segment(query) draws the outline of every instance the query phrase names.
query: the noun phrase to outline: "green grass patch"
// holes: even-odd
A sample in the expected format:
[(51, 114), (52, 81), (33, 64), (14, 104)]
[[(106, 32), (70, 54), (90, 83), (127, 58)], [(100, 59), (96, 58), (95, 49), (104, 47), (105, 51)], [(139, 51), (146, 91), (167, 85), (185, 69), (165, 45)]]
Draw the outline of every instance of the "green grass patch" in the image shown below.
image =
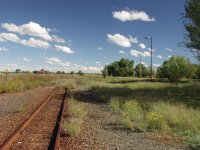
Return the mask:
[(86, 116), (87, 112), (85, 108), (86, 107), (84, 107), (77, 102), (77, 101), (73, 99), (69, 99), (67, 103), (68, 107), (68, 113), (70, 117), (75, 118), (82, 118)]
[(63, 126), (64, 128), (64, 132), (70, 136), (76, 136), (80, 134), (81, 130), (81, 125), (85, 116), (87, 115), (87, 111), (85, 107), (82, 105), (76, 100), (72, 98), (67, 101), (67, 107), (68, 117), (65, 121)]
[(16, 112), (18, 113), (27, 111), (26, 110), (26, 109), (24, 105), (19, 105), (21, 106), (17, 107)]
[(63, 126), (64, 128), (65, 133), (72, 137), (79, 135), (81, 131), (81, 123), (80, 119), (74, 118), (70, 119), (65, 121)]

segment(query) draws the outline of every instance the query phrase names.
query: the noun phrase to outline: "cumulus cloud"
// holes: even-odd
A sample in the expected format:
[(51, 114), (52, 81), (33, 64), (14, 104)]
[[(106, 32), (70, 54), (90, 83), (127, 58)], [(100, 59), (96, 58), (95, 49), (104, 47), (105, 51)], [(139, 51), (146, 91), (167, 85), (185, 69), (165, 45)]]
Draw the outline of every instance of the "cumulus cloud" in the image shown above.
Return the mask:
[(110, 42), (118, 45), (122, 47), (129, 48), (127, 47), (131, 47), (131, 43), (137, 43), (137, 41), (138, 43), (137, 38), (134, 38), (130, 36), (128, 38), (122, 35), (118, 34), (113, 35), (109, 34), (107, 34), (108, 40)]
[(134, 44), (137, 44), (139, 42), (137, 37), (135, 37), (129, 36), (129, 41)]
[(151, 56), (150, 52), (146, 51), (144, 51), (143, 54), (144, 57), (150, 57)]
[(141, 56), (144, 57), (149, 57), (150, 55), (151, 54), (147, 51), (142, 52), (135, 50), (130, 50), (131, 57), (132, 56), (137, 57)]
[(21, 40), (16, 34), (10, 33), (0, 33), (0, 42), (4, 42), (8, 41), (18, 43), (26, 46), (38, 48), (48, 48), (50, 46), (48, 42), (33, 38), (31, 38), (27, 40)]
[(145, 49), (146, 47), (146, 45), (142, 43), (140, 43), (139, 46), (141, 49)]
[(163, 59), (163, 56), (159, 55), (155, 56), (160, 59)]
[(19, 42), (23, 45), (31, 47), (40, 48), (48, 48), (50, 46), (48, 42), (33, 38), (28, 39), (30, 40), (22, 40)]
[(55, 48), (59, 51), (63, 51), (65, 53), (69, 54), (73, 54), (75, 52), (68, 47), (59, 45), (55, 45)]
[(98, 61), (94, 62), (99, 65), (102, 63)]
[(4, 47), (0, 47), (0, 52), (3, 51), (9, 51), (8, 48)]
[[(88, 66), (90, 67), (82, 66), (84, 65), (73, 64), (69, 62), (63, 61), (56, 57), (51, 57), (53, 58), (47, 58), (47, 62), (48, 64), (57, 65), (63, 67), (67, 67), (65, 68), (61, 68), (69, 71), (73, 70), (76, 71), (81, 70), (85, 72), (89, 72), (92, 73), (90, 72), (96, 73), (100, 73), (102, 68), (98, 67)], [(58, 70), (58, 68), (53, 69), (56, 70)]]
[(14, 32), (18, 33), (22, 35), (28, 35), (36, 37), (38, 37), (42, 38), (46, 40), (50, 40), (51, 42), (52, 38), (51, 36), (50, 36), (48, 31), (47, 28), (41, 26), (37, 23), (33, 22), (28, 22), (30, 23), (20, 25), (18, 26), (12, 23), (5, 23), (1, 24), (2, 28), (6, 29), (7, 31)]
[(17, 69), (26, 70), (30, 70), (30, 68), (24, 65), (11, 63), (7, 63), (9, 64), (0, 64), (0, 71), (5, 71), (6, 70), (11, 71), (15, 71)]
[(27, 62), (33, 61), (33, 59), (24, 57), (23, 59), (26, 63)]
[(170, 48), (165, 48), (166, 50), (171, 52), (173, 50)]
[(126, 52), (121, 50), (117, 51), (121, 54), (126, 54)]
[(168, 54), (168, 58), (171, 58), (173, 56), (169, 55)]
[(58, 43), (65, 43), (66, 42), (65, 39), (61, 38), (57, 35), (52, 35), (53, 40)]
[(153, 64), (154, 67), (158, 67), (162, 65), (159, 64)]
[(0, 41), (3, 42), (8, 41), (15, 42), (19, 42), (20, 40), (20, 39), (16, 34), (10, 33), (0, 33)]
[(155, 18), (154, 17), (150, 17), (147, 13), (143, 11), (129, 10), (123, 10), (121, 11), (116, 11), (112, 12), (113, 17), (123, 22), (128, 21), (133, 21), (137, 20), (144, 21), (148, 22), (155, 21)]
[(103, 48), (101, 47), (97, 47), (98, 50), (103, 50)]
[(47, 58), (47, 63), (52, 64), (60, 64), (62, 62), (59, 58), (55, 57), (51, 57), (53, 58)]

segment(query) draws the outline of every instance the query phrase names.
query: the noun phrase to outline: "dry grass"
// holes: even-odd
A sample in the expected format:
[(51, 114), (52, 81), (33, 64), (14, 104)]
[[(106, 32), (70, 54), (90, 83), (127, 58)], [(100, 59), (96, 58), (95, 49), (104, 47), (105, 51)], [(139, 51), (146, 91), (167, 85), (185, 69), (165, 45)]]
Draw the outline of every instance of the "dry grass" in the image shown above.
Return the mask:
[(85, 116), (86, 116), (87, 112), (84, 106), (83, 106), (77, 102), (77, 100), (70, 98), (72, 99), (69, 99), (67, 103), (68, 113), (69, 116), (66, 121), (65, 121), (63, 126), (64, 128), (65, 133), (69, 135), (70, 136), (76, 136), (80, 134), (81, 130), (81, 125)]

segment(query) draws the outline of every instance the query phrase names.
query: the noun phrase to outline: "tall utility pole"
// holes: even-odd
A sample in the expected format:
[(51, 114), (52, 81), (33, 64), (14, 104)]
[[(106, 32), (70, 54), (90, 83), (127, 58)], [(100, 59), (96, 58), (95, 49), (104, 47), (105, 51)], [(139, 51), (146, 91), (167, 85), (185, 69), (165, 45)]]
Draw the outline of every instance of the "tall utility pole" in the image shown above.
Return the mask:
[(145, 37), (145, 39), (150, 39), (151, 41), (151, 53), (150, 51), (151, 57), (151, 65), (150, 74), (151, 78), (153, 78), (152, 69), (152, 55), (153, 51), (152, 46), (152, 37)]
[(44, 58), (43, 71), (43, 75), (44, 77), (45, 69), (45, 65), (46, 53), (46, 47), (45, 49), (44, 54)]
[(106, 70), (105, 75), (105, 79), (107, 76), (107, 61), (106, 57), (104, 57), (105, 61), (105, 72)]
[(141, 71), (141, 56), (140, 59), (140, 79), (142, 75), (141, 73), (142, 69)]

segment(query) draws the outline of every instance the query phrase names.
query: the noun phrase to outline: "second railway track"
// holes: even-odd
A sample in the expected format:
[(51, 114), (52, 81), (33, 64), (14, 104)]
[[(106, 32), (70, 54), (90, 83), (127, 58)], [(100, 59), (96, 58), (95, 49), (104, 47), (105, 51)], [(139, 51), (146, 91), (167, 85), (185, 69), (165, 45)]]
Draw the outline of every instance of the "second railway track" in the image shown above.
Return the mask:
[(0, 150), (4, 150), (11, 149), (15, 150), (28, 149), (58, 149), (59, 143), (58, 145), (59, 132), (59, 128), (60, 120), (62, 116), (62, 113), (64, 105), (64, 101), (66, 97), (67, 91), (68, 90), (60, 89), (56, 89), (49, 98), (45, 101), (44, 102), (41, 107), (37, 107), (40, 109), (35, 110), (36, 114), (33, 113), (16, 131), (16, 132), (8, 138), (0, 148)]

